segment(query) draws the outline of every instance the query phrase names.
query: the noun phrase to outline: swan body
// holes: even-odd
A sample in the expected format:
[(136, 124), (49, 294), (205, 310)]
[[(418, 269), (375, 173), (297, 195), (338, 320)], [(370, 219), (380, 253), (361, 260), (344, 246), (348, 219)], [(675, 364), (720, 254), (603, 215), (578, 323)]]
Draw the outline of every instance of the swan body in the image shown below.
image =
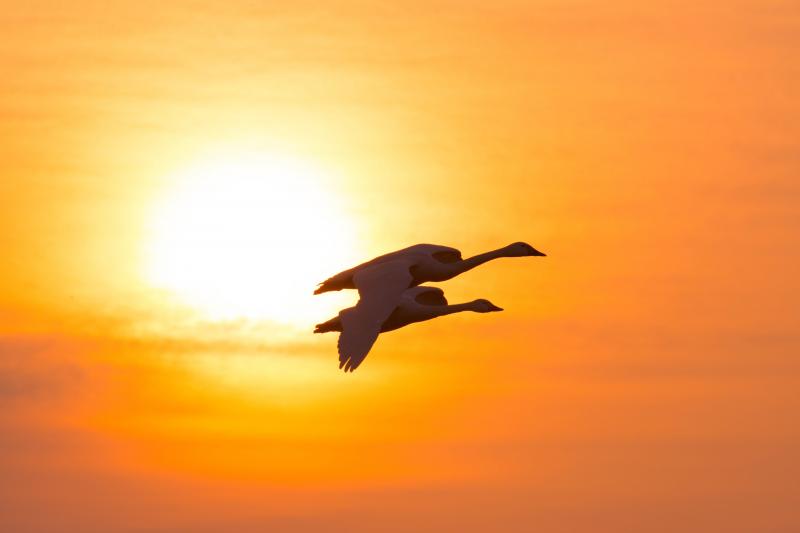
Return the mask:
[(430, 281), (445, 281), (486, 262), (501, 257), (546, 256), (525, 242), (517, 242), (510, 245), (465, 259), (459, 250), (451, 247), (431, 244), (419, 244), (380, 256), (337, 274), (320, 283), (314, 294), (357, 288), (355, 276), (363, 271), (382, 269), (389, 271), (407, 270), (411, 277), (409, 284), (406, 288)]
[(433, 287), (417, 286), (404, 291), (392, 311), (376, 330), (359, 319), (358, 306), (342, 310), (338, 316), (316, 326), (315, 333), (322, 333), (336, 331), (341, 332), (338, 345), (340, 368), (351, 372), (360, 365), (377, 339), (379, 333), (391, 331), (413, 323), (429, 320), (437, 317), (464, 311), (470, 311), (483, 313), (503, 310), (487, 300), (481, 299), (459, 304), (449, 305), (441, 289)]

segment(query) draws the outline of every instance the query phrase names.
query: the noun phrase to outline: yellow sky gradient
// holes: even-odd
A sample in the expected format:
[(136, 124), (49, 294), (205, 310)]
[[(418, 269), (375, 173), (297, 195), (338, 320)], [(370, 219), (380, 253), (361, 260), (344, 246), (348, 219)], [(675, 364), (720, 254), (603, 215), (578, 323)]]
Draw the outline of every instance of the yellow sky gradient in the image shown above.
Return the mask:
[[(800, 6), (788, 1), (686, 2), (305, 2), (80, 2), (3, 2), (0, 19), (0, 246), (0, 528), (4, 531), (297, 531), (790, 532), (798, 529), (799, 285), (797, 278), (800, 186)], [(447, 317), (384, 335), (357, 373), (338, 372), (335, 335), (312, 335), (313, 325), (355, 301), (355, 294), (310, 296), (323, 277), (376, 255), (423, 241), (455, 246), (469, 256), (519, 240), (530, 242), (549, 257), (495, 261), (442, 285), (451, 303), (486, 297), (505, 309), (504, 313)], [(303, 190), (290, 193), (266, 163), (254, 164), (269, 186), (241, 192), (272, 207), (271, 216), (222, 234), (214, 243), (255, 243), (256, 256), (210, 254), (161, 260), (169, 239), (199, 189), (214, 206), (199, 168), (225, 168), (257, 153), (318, 169)], [(188, 257), (208, 288), (269, 307), (220, 306), (216, 315), (152, 273), (152, 264), (182, 267)], [(337, 220), (325, 219), (313, 197), (328, 203)], [(236, 210), (221, 210), (217, 219), (238, 220)], [(293, 309), (289, 323), (279, 320), (282, 304)], [(240, 269), (251, 256), (257, 269)]]

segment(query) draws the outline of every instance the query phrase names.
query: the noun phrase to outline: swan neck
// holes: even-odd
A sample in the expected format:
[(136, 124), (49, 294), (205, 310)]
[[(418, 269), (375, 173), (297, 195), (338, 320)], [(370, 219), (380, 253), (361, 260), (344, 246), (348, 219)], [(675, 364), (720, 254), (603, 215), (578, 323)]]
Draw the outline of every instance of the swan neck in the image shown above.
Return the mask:
[(498, 258), (507, 256), (506, 247), (490, 251), (467, 258), (458, 263), (456, 268), (458, 274), (468, 271), (487, 262)]
[(466, 302), (468, 303), (453, 304), (445, 306), (440, 312), (438, 316), (442, 316), (466, 311), (475, 311), (474, 302)]

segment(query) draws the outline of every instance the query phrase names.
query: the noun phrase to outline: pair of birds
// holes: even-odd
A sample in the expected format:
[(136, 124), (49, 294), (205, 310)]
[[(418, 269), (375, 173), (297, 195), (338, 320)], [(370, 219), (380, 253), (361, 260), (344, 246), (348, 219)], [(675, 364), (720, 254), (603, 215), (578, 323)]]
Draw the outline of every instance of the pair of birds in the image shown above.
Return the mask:
[(485, 313), (503, 310), (487, 300), (481, 299), (449, 306), (441, 288), (421, 286), (422, 283), (445, 281), (491, 260), (504, 257), (546, 256), (527, 243), (517, 242), (510, 245), (465, 259), (457, 249), (440, 245), (420, 244), (380, 256), (365, 263), (339, 273), (320, 283), (314, 294), (357, 288), (360, 298), (356, 306), (342, 310), (338, 316), (317, 325), (314, 333), (341, 332), (338, 342), (339, 368), (352, 372), (360, 365), (381, 333), (394, 330), (407, 325), (462, 311)]

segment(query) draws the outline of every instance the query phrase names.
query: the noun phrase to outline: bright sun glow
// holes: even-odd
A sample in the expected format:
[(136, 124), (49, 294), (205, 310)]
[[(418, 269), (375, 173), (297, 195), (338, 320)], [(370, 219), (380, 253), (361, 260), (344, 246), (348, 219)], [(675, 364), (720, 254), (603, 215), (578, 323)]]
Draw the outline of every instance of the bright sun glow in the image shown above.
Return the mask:
[(354, 226), (339, 203), (329, 177), (309, 162), (274, 155), (229, 153), (199, 162), (174, 177), (166, 194), (156, 205), (152, 217), (148, 272), (151, 284), (175, 293), (183, 301), (214, 319), (254, 318), (270, 320), (286, 324), (304, 325), (309, 321), (327, 319), (326, 313), (331, 311), (331, 300), (311, 296), (317, 282), (350, 265), (357, 255), (354, 249)]

